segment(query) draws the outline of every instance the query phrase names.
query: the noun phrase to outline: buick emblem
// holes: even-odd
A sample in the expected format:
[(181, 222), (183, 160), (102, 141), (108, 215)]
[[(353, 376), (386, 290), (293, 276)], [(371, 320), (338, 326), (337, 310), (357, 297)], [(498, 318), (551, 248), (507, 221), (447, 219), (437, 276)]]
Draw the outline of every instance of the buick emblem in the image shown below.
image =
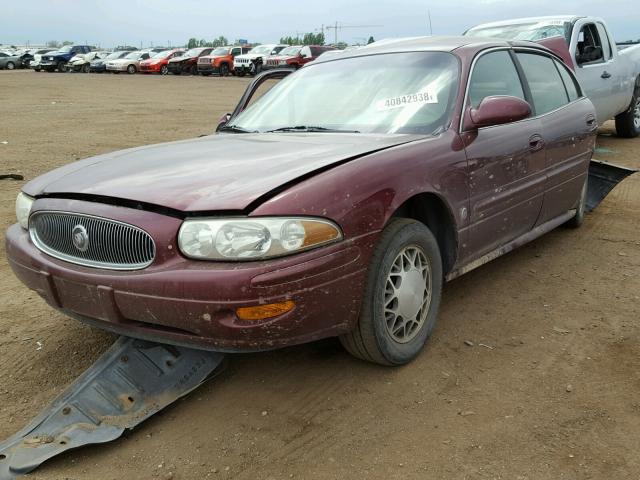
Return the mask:
[(77, 225), (73, 227), (72, 234), (72, 242), (75, 248), (80, 251), (83, 252), (87, 251), (89, 244), (89, 237), (85, 227), (81, 225)]

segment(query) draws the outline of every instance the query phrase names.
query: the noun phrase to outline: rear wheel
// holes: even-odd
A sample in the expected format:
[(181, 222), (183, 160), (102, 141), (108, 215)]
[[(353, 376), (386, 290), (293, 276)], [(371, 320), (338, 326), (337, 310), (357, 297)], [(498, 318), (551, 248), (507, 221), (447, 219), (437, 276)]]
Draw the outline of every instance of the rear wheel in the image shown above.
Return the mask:
[(627, 111), (622, 113), (615, 117), (615, 122), (617, 134), (622, 137), (631, 138), (637, 137), (640, 133), (640, 87), (637, 87), (630, 107)]
[(130, 74), (135, 74), (137, 70), (135, 65), (132, 64), (127, 67), (127, 73)]
[(60, 72), (65, 72), (66, 70), (66, 62), (60, 61), (62, 62), (58, 62), (57, 66), (57, 70)]
[(564, 225), (569, 228), (578, 228), (582, 225), (584, 221), (586, 204), (588, 188), (588, 174), (581, 191), (580, 198), (576, 206), (576, 213), (574, 217), (567, 221)]
[(414, 220), (399, 218), (391, 221), (384, 230), (372, 256), (366, 283), (360, 317), (354, 330), (340, 337), (341, 343), (351, 354), (361, 359), (384, 365), (401, 365), (409, 362), (417, 356), (426, 342), (436, 322), (440, 301), (443, 280), (441, 256), (437, 242), (430, 230), (423, 224)]

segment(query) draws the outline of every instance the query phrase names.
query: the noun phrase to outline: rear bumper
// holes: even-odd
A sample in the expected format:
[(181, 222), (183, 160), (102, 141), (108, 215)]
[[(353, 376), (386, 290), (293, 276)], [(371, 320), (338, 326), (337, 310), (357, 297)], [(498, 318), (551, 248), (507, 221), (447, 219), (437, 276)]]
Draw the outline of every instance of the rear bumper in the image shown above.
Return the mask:
[[(283, 259), (245, 264), (202, 262), (185, 259), (173, 249), (145, 270), (118, 272), (74, 265), (46, 255), (33, 245), (27, 232), (18, 225), (13, 225), (6, 233), (6, 250), (9, 263), (18, 278), (45, 299), (50, 305), (83, 322), (128, 336), (219, 351), (251, 351), (272, 349), (338, 335), (349, 331), (356, 322), (363, 290), (367, 261), (372, 243), (369, 236), (333, 245)], [(239, 320), (234, 312), (237, 307), (279, 302), (292, 299), (296, 305), (294, 309), (280, 316), (258, 322)], [(171, 218), (162, 230), (177, 231), (181, 220)], [(161, 215), (145, 212), (150, 224), (167, 219)]]

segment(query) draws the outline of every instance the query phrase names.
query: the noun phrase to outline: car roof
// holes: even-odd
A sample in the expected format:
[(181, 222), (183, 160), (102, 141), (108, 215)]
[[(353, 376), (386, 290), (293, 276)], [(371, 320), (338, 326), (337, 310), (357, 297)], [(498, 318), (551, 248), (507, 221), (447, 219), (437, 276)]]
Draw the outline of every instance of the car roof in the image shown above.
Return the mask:
[(390, 39), (384, 39), (356, 49), (345, 51), (340, 55), (321, 56), (315, 62), (319, 63), (339, 59), (377, 54), (425, 51), (451, 52), (462, 47), (472, 47), (477, 50), (495, 47), (504, 47), (525, 46), (548, 51), (538, 43), (523, 41), (511, 41), (503, 39), (466, 36), (426, 36), (424, 37), (414, 37)]

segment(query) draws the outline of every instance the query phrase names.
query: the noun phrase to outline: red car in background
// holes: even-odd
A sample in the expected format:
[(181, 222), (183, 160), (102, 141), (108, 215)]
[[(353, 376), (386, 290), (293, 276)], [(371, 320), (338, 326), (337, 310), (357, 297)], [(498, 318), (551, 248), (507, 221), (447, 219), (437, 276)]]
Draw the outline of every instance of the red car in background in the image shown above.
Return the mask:
[(209, 55), (202, 56), (198, 58), (197, 66), (198, 72), (202, 75), (207, 76), (211, 74), (217, 74), (221, 76), (226, 76), (233, 71), (233, 61), (235, 56), (248, 53), (253, 47), (245, 45), (243, 46), (226, 46), (217, 48)]
[(174, 49), (172, 50), (166, 50), (158, 52), (150, 58), (141, 62), (140, 61), (139, 70), (142, 73), (158, 73), (165, 75), (169, 73), (167, 64), (171, 58), (182, 55), (185, 51), (184, 49)]
[(309, 45), (307, 46), (290, 46), (284, 49), (276, 55), (267, 57), (266, 61), (262, 68), (265, 70), (277, 68), (288, 68), (297, 69), (314, 60), (323, 53), (330, 50), (336, 50), (336, 47), (328, 46)]

